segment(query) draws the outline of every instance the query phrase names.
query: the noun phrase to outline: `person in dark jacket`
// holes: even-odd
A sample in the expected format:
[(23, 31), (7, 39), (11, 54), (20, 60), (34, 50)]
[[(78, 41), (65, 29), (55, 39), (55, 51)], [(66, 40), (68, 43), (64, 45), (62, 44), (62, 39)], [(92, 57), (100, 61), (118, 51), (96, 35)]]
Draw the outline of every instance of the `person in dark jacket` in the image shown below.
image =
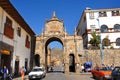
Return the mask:
[(5, 65), (2, 70), (1, 68), (1, 71), (3, 75), (3, 80), (7, 80), (8, 70), (8, 69)]

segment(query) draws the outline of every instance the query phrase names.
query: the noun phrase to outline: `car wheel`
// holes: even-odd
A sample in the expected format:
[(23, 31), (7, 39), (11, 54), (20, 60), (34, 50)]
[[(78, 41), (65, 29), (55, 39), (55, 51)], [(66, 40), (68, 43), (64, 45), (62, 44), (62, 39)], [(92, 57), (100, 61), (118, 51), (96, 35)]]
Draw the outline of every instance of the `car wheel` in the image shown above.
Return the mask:
[(111, 80), (115, 80), (114, 76), (113, 78), (112, 76)]
[(98, 80), (107, 80), (103, 77), (99, 77), (101, 78)]
[(46, 77), (46, 74), (43, 76)]
[(96, 78), (94, 74), (92, 73), (94, 80)]

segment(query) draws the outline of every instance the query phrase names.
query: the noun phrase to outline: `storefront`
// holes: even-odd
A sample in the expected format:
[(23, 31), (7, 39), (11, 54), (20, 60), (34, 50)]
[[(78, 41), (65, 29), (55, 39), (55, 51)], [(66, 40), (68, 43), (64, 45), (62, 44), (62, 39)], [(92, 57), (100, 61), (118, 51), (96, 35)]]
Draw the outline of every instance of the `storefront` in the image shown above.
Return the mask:
[(1, 53), (0, 57), (1, 61), (0, 59), (0, 65), (1, 67), (6, 66), (9, 70), (10, 72), (11, 70), (11, 63), (12, 57), (13, 47), (5, 43), (1, 42), (0, 41), (1, 46), (0, 47), (0, 55)]

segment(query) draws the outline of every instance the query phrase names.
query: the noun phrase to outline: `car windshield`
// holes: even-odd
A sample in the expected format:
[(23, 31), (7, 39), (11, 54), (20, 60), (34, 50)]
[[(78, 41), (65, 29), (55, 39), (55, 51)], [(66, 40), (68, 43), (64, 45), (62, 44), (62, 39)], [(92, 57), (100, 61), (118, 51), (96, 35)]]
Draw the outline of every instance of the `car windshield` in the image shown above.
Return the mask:
[(115, 67), (113, 71), (119, 71), (120, 69), (119, 67)]
[(108, 67), (103, 67), (99, 70), (109, 71), (113, 70), (112, 69)]
[(41, 68), (34, 68), (32, 71), (32, 72), (43, 71), (45, 71)]

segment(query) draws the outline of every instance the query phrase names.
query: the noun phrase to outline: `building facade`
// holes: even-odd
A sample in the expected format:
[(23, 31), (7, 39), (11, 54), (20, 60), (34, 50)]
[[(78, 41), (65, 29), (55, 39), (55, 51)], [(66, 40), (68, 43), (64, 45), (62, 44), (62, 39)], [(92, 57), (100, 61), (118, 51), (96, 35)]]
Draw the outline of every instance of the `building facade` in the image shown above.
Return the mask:
[(82, 36), (83, 37), (84, 47), (84, 48), (89, 49), (87, 48), (91, 48), (90, 39), (92, 38), (91, 33), (94, 32), (101, 37), (102, 44), (104, 47), (105, 48), (120, 48), (120, 34), (119, 36), (120, 32), (120, 8), (103, 9), (99, 9), (95, 10), (88, 8), (85, 9), (87, 10), (84, 10), (80, 19), (79, 23), (77, 27), (77, 34)]
[(4, 65), (8, 67), (9, 71), (16, 74), (16, 75), (19, 74), (20, 68), (24, 65), (27, 70), (28, 71), (32, 66), (32, 62), (33, 64), (32, 58), (31, 60), (33, 53), (34, 55), (35, 41), (35, 34), (30, 27), (24, 20), (21, 16), (13, 6), (10, 2), (9, 0), (0, 0), (0, 67), (3, 67)]
[(80, 54), (82, 53), (78, 52), (83, 50), (83, 43), (82, 43), (83, 41), (81, 36), (77, 36), (76, 34), (76, 30), (75, 29), (74, 35), (69, 35), (64, 28), (64, 24), (63, 20), (59, 20), (56, 16), (55, 12), (54, 11), (52, 18), (50, 20), (46, 20), (45, 26), (43, 31), (42, 31), (41, 35), (36, 36), (36, 41), (35, 56), (40, 58), (38, 59), (36, 58), (35, 60), (37, 64), (34, 65), (42, 66), (46, 67), (46, 70), (51, 64), (52, 66), (50, 58), (54, 58), (49, 56), (51, 55), (49, 48), (48, 47), (49, 43), (54, 42), (52, 41), (57, 41), (61, 43), (63, 47), (63, 59), (61, 63), (64, 64), (64, 72), (67, 74), (69, 74), (69, 72), (74, 72), (79, 73), (80, 71), (80, 66), (78, 66), (82, 63), (81, 62), (79, 58), (80, 58)]

